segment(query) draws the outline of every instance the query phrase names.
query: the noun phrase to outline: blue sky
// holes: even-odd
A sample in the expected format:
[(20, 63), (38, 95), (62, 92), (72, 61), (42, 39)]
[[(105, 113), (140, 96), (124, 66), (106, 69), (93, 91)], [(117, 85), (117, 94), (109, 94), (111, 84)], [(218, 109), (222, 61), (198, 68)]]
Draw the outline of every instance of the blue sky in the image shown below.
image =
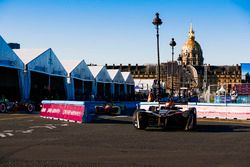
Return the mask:
[(84, 59), (88, 63), (103, 64), (137, 64), (157, 63), (155, 29), (151, 22), (158, 11), (163, 22), (160, 28), (160, 52), (161, 62), (165, 62), (171, 60), (171, 50), (169, 43), (173, 36), (177, 43), (175, 50), (175, 59), (180, 53), (183, 45), (187, 39), (189, 26), (192, 22), (197, 42), (199, 42), (203, 50), (204, 62), (213, 65), (230, 65), (244, 63), (250, 63), (250, 0), (132, 0), (32, 0), (0, 0), (0, 35), (8, 42), (16, 42), (20, 43), (22, 48), (52, 48), (59, 59), (80, 60)]

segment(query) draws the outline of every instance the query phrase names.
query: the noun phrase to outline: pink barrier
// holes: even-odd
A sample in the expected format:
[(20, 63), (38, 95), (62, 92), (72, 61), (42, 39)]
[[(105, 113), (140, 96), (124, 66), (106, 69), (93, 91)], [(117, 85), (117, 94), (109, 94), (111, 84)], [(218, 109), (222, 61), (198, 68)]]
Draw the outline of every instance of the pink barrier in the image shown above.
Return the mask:
[(40, 116), (43, 117), (53, 118), (66, 120), (73, 121), (81, 123), (83, 122), (84, 109), (84, 105), (67, 104), (45, 103), (44, 103), (43, 102), (41, 111)]

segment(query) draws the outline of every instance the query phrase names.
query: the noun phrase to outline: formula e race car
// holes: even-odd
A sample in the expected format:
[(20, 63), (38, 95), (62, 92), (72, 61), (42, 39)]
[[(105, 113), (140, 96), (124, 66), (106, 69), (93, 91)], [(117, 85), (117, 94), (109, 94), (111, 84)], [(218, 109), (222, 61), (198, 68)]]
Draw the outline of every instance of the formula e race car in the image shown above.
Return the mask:
[(33, 102), (29, 101), (21, 101), (23, 102), (18, 102), (16, 105), (15, 110), (18, 111), (24, 111), (28, 113), (33, 113), (35, 110), (35, 104)]
[(2, 98), (0, 98), (0, 112), (2, 113), (9, 112), (26, 111), (27, 113), (31, 113), (35, 110), (35, 106), (33, 102), (27, 101), (15, 102), (11, 102), (7, 99), (2, 96)]
[(1, 98), (0, 101), (0, 112), (3, 113), (11, 111), (16, 107), (16, 103), (14, 102), (10, 102), (6, 99), (2, 100)]
[(169, 127), (177, 127), (182, 128), (186, 131), (190, 131), (195, 129), (197, 123), (197, 119), (196, 108), (189, 108), (186, 110), (182, 110), (182, 108), (176, 106), (172, 103), (160, 104), (157, 102), (141, 102), (139, 108), (133, 114), (133, 124), (135, 128), (140, 129), (144, 129), (148, 127), (162, 127), (160, 128), (166, 129)]
[(119, 115), (121, 114), (121, 110), (120, 107), (112, 104), (105, 104), (103, 105), (99, 105), (95, 106), (95, 108), (96, 114), (113, 115)]

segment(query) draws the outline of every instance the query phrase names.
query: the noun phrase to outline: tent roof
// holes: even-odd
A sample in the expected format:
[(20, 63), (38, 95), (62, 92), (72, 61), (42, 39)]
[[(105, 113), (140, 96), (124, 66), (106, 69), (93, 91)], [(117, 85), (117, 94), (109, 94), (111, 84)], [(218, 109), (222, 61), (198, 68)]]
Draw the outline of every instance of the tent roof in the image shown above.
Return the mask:
[(48, 49), (47, 50), (45, 49), (20, 49), (20, 50), (16, 52), (27, 62), (26, 67), (28, 71), (33, 71), (41, 73), (44, 73), (50, 75), (67, 77), (67, 73), (65, 69), (51, 48)]
[(24, 49), (13, 49), (13, 50), (19, 57), (24, 63), (25, 64), (27, 64), (40, 55), (48, 49), (30, 49), (26, 48)]
[(78, 67), (76, 66), (79, 65), (81, 62), (77, 60), (61, 60), (61, 62), (67, 72), (67, 73), (71, 73), (74, 69), (74, 68)]
[(112, 81), (112, 80), (105, 66), (88, 66), (90, 70), (96, 81), (96, 82), (111, 83)]
[(111, 78), (114, 83), (124, 84), (125, 82), (125, 81), (121, 72), (119, 69), (109, 69), (107, 70)]
[(124, 78), (125, 82), (127, 80), (130, 74), (130, 72), (122, 72), (122, 74)]
[(125, 82), (128, 84), (134, 85), (135, 83), (133, 78), (130, 72), (121, 72)]
[(8, 45), (2, 37), (0, 35), (0, 66), (8, 67), (13, 68), (20, 69), (24, 69), (24, 63), (22, 61)]
[(104, 66), (88, 66), (94, 78), (98, 77), (97, 76), (100, 72)]
[(112, 80), (113, 80), (119, 71), (118, 69), (109, 69), (107, 70)]
[(222, 85), (218, 91), (219, 92), (225, 92), (226, 91), (224, 87)]
[(85, 80), (92, 81), (94, 80), (94, 78), (89, 68), (85, 62), (84, 60), (80, 61), (74, 60), (63, 60), (61, 61), (68, 73), (72, 78), (76, 78), (81, 80)]

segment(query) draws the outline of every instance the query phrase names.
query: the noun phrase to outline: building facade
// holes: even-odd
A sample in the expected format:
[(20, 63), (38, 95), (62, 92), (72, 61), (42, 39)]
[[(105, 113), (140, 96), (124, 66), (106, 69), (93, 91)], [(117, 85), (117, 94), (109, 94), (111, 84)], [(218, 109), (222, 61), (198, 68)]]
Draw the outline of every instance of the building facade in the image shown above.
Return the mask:
[[(222, 85), (226, 85), (226, 89), (229, 90), (234, 87), (235, 84), (241, 83), (241, 65), (231, 65), (219, 66), (207, 64), (204, 64), (204, 60), (202, 48), (200, 44), (195, 40), (195, 33), (191, 24), (189, 29), (187, 42), (185, 42), (183, 46), (180, 54), (178, 60), (171, 62), (162, 62), (160, 66), (161, 66), (161, 82), (163, 82), (164, 88), (165, 93), (170, 93), (171, 89), (175, 90), (174, 91), (175, 95), (183, 95), (181, 90), (186, 90), (184, 95), (193, 95), (200, 96), (209, 89), (211, 85), (215, 85), (216, 89)], [(130, 71), (134, 79), (148, 79), (157, 80), (157, 64), (131, 65), (132, 64), (125, 65), (119, 64), (121, 65), (109, 65), (105, 64), (108, 69), (119, 69), (122, 71)]]

